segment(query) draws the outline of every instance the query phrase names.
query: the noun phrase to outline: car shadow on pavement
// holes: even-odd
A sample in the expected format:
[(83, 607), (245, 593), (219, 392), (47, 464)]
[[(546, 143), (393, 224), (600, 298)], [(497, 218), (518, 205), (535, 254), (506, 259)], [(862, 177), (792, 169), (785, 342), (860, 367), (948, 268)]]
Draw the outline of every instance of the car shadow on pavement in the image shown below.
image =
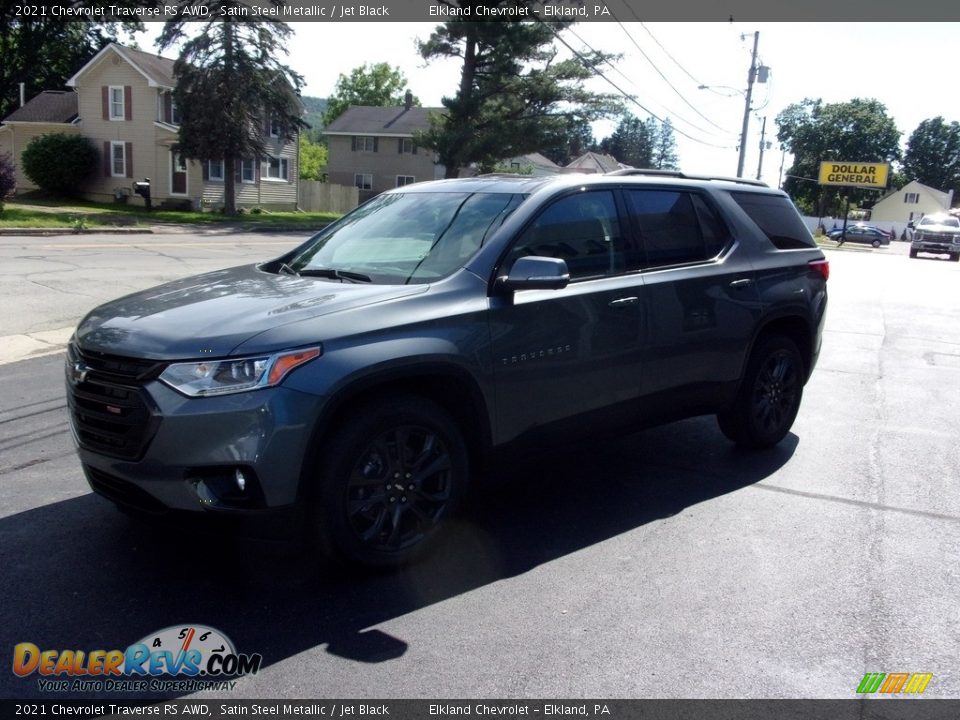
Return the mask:
[[(298, 545), (138, 524), (122, 516), (108, 503), (90, 493), (0, 519), (0, 594), (2, 646), (9, 654), (16, 643), (31, 642), (43, 649), (121, 649), (167, 626), (192, 623), (210, 625), (229, 636), (240, 653), (260, 652), (266, 667), (325, 644), (327, 653), (360, 662), (375, 663), (403, 656), (408, 642), (374, 628), (381, 623), (516, 575), (766, 479), (791, 459), (799, 440), (791, 434), (778, 447), (762, 452), (740, 451), (722, 437), (712, 418), (698, 418), (626, 436), (528, 456), (476, 480), (467, 508), (447, 532), (437, 550), (417, 564), (394, 572), (366, 573), (326, 569)], [(37, 674), (22, 679), (0, 671), (0, 697), (51, 697), (38, 691)]]

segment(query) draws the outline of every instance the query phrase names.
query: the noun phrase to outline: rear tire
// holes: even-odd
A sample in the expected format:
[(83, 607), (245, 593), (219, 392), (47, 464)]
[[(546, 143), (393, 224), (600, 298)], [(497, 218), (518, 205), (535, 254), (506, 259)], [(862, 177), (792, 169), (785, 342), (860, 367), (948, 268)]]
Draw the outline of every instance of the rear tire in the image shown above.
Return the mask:
[(731, 440), (741, 446), (751, 448), (764, 448), (773, 446), (786, 436), (793, 424), (801, 403), (804, 380), (803, 361), (795, 343), (784, 335), (769, 335), (760, 339), (752, 352), (740, 390), (732, 409), (716, 415), (721, 431)]
[(878, 239), (876, 239), (871, 242), (873, 248), (879, 248), (881, 245), (881, 241)]
[(956, 262), (960, 261), (960, 253), (952, 253), (949, 258), (951, 262)]
[(407, 563), (421, 554), (460, 502), (468, 481), (468, 455), (464, 440), (454, 420), (434, 402), (414, 396), (395, 396), (357, 407), (327, 442), (320, 458), (310, 510), (310, 528), (323, 554), (335, 561), (374, 567), (391, 567)]

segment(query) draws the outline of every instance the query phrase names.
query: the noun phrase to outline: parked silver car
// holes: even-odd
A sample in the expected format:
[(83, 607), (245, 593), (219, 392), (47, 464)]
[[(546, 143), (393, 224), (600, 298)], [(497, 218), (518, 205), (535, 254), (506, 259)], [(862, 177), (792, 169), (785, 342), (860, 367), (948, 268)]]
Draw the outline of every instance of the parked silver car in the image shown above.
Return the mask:
[(922, 218), (916, 223), (907, 224), (911, 239), (910, 258), (916, 258), (919, 252), (939, 254), (949, 254), (949, 259), (955, 262), (960, 261), (960, 219), (954, 216), (946, 214), (932, 214)]

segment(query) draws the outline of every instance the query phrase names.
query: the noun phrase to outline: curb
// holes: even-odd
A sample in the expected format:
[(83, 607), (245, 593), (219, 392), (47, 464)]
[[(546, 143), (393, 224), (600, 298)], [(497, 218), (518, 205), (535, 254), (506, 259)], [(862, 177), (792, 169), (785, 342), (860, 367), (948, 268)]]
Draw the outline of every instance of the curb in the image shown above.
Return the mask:
[(27, 236), (46, 236), (92, 234), (115, 234), (119, 235), (134, 234), (153, 234), (155, 230), (151, 227), (138, 228), (120, 227), (88, 228), (79, 231), (71, 228), (28, 228), (0, 227), (0, 235)]

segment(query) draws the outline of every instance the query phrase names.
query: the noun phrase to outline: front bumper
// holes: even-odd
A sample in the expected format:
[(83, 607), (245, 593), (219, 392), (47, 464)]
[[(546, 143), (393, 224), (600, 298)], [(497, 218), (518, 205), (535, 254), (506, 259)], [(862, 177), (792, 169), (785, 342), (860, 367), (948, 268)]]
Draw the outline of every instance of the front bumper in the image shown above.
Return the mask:
[[(155, 379), (140, 382), (98, 377), (72, 378), (68, 369), (67, 385), (71, 426), (87, 480), (94, 491), (131, 510), (156, 515), (170, 513), (262, 516), (295, 512), (305, 463), (309, 461), (312, 436), (323, 398), (280, 386), (224, 396), (187, 398)], [(129, 433), (135, 441), (115, 449), (101, 441), (100, 431), (108, 440), (114, 428), (107, 423), (111, 418), (103, 410), (121, 417), (128, 412), (127, 405), (137, 405)], [(94, 389), (105, 395), (102, 408), (96, 404)], [(126, 396), (135, 397), (136, 403), (126, 401)], [(113, 398), (127, 392), (120, 402)]]
[(955, 243), (930, 240), (915, 240), (911, 242), (910, 249), (913, 251), (940, 254), (955, 254), (960, 253), (960, 243)]

